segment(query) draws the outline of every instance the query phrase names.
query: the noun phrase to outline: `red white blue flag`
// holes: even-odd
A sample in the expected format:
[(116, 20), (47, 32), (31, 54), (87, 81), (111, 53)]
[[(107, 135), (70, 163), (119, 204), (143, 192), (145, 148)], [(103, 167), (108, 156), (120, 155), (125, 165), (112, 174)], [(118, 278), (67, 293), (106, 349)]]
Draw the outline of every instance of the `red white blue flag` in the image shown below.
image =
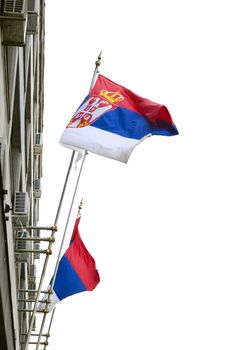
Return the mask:
[[(95, 261), (88, 251), (81, 238), (78, 227), (80, 220), (80, 216), (76, 220), (73, 231), (69, 247), (68, 248), (63, 256), (60, 261), (54, 283), (53, 293), (51, 296), (51, 301), (48, 305), (48, 310), (51, 311), (54, 307), (57, 302), (59, 302), (65, 298), (74, 294), (86, 291), (92, 291), (96, 287), (100, 280)], [(43, 309), (42, 302), (40, 306), (39, 304), (39, 309)], [(47, 300), (47, 297), (43, 298)]]
[(90, 93), (75, 113), (61, 136), (60, 143), (66, 147), (76, 150), (81, 148), (94, 153), (117, 160), (122, 162), (127, 163), (131, 153), (136, 145), (142, 141), (146, 136), (157, 135), (171, 136), (178, 134), (177, 129), (166, 106), (151, 101), (141, 97), (124, 87), (115, 83), (103, 76), (99, 75), (95, 84)]

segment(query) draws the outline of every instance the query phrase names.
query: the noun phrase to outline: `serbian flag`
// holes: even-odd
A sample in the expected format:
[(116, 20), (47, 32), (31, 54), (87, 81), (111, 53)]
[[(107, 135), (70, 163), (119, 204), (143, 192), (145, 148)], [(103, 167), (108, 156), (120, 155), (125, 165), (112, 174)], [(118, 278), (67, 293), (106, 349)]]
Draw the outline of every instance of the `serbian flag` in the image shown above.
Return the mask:
[[(95, 261), (88, 251), (81, 238), (78, 227), (80, 220), (80, 216), (76, 220), (73, 231), (69, 247), (61, 259), (58, 268), (54, 283), (53, 292), (50, 297), (50, 303), (47, 307), (50, 312), (54, 308), (56, 303), (61, 301), (63, 299), (74, 294), (86, 291), (92, 291), (96, 287), (100, 280), (98, 272), (96, 268)], [(40, 310), (45, 308), (45, 304), (41, 303), (38, 309)], [(43, 299), (47, 299), (47, 294)], [(50, 289), (50, 285), (48, 289)]]
[(124, 87), (116, 83), (101, 75), (99, 75), (94, 86), (89, 94), (73, 116), (62, 135), (59, 142), (64, 146), (76, 150), (81, 148), (94, 153), (126, 163), (135, 146), (141, 142), (145, 137), (153, 135), (159, 135), (170, 136), (179, 134), (168, 110), (165, 106), (141, 97)]

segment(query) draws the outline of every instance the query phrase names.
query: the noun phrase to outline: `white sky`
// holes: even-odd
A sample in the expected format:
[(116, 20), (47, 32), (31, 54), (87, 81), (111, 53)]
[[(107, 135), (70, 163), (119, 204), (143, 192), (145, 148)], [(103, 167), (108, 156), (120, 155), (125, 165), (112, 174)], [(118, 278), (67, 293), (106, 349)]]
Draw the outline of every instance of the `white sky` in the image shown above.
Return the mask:
[[(58, 142), (64, 127), (88, 92), (98, 52), (103, 49), (102, 64), (100, 70), (102, 74), (142, 96), (167, 106), (181, 135), (169, 138), (157, 136), (147, 139), (134, 150), (127, 165), (89, 153), (84, 168), (64, 250), (68, 245), (79, 201), (84, 196), (80, 233), (87, 247), (95, 259), (102, 281), (92, 293), (81, 293), (66, 299), (57, 307), (48, 350), (68, 349), (97, 350), (139, 349), (160, 350), (233, 350), (234, 346), (234, 265), (233, 204), (234, 200), (233, 135), (233, 83), (234, 79), (233, 20), (232, 1), (167, 1), (148, 0), (142, 1), (82, 1), (68, 0), (64, 6), (47, 0), (46, 9), (45, 93), (43, 174), (40, 224), (52, 226), (72, 151), (64, 148)], [(77, 174), (73, 171), (60, 221), (54, 252), (58, 251)], [(55, 253), (50, 259), (51, 271), (46, 277), (45, 288), (51, 276), (56, 257)]]

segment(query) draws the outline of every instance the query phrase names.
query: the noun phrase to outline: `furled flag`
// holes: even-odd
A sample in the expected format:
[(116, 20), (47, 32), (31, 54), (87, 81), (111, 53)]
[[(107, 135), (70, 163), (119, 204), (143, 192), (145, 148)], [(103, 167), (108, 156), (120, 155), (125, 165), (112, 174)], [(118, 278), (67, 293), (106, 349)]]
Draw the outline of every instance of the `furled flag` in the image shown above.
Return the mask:
[[(80, 216), (76, 220), (73, 231), (69, 247), (68, 248), (59, 263), (57, 272), (54, 283), (53, 293), (50, 297), (50, 303), (47, 307), (49, 312), (54, 308), (56, 303), (67, 297), (72, 295), (78, 293), (85, 291), (92, 291), (96, 287), (100, 280), (98, 272), (96, 268), (95, 261), (88, 251), (83, 242), (81, 238), (79, 232), (78, 227), (80, 220)], [(44, 308), (46, 304), (41, 303), (38, 308), (40, 310)], [(47, 299), (46, 295), (43, 300)], [(50, 285), (48, 289), (50, 289)]]
[(61, 136), (60, 143), (66, 147), (76, 150), (79, 148), (126, 163), (135, 146), (147, 136), (156, 135), (172, 136), (178, 134), (177, 128), (175, 126), (168, 110), (165, 106), (141, 97), (124, 87), (115, 83), (103, 76), (99, 75), (95, 84), (90, 93), (75, 113)]

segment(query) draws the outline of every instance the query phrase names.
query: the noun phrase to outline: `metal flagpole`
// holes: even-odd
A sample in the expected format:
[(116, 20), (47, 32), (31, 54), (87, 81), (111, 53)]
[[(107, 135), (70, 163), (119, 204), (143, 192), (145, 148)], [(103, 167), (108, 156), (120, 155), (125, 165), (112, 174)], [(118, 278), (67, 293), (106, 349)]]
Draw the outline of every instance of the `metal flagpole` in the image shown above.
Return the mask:
[(68, 225), (72, 210), (77, 190), (81, 174), (83, 168), (84, 162), (88, 153), (89, 152), (85, 151), (80, 169), (75, 188), (69, 211), (65, 228), (58, 255), (54, 273), (50, 287), (50, 288), (46, 302), (46, 306), (44, 310), (44, 313), (38, 338), (37, 343), (36, 350), (38, 350), (39, 344), (40, 346), (40, 341), (44, 326), (46, 318), (46, 314), (47, 315), (49, 311), (47, 307), (49, 305), (50, 301), (50, 297), (53, 292), (54, 285), (57, 272), (62, 252), (67, 230)]
[[(27, 337), (25, 345), (25, 350), (28, 348), (30, 337), (32, 330), (36, 312), (38, 303), (39, 301), (41, 291), (44, 278), (44, 277), (48, 263), (49, 256), (51, 255), (51, 247), (54, 240), (52, 239), (49, 243), (49, 244), (43, 267), (39, 284), (36, 298), (32, 315), (30, 321)], [(63, 188), (60, 199), (53, 227), (52, 225), (52, 231), (51, 238), (53, 238), (57, 229), (57, 224), (59, 217), (64, 196), (67, 185), (67, 184), (71, 169), (75, 154), (75, 150), (74, 152), (73, 150), (70, 162), (68, 168)]]
[[(81, 173), (86, 156), (88, 152), (86, 150), (85, 152), (80, 170), (77, 181), (72, 200), (70, 209), (67, 220), (66, 226), (65, 228), (63, 237), (60, 248), (55, 269), (55, 271), (51, 285), (51, 292), (53, 289), (56, 275), (62, 250), (68, 224), (70, 217), (71, 211), (73, 206), (76, 193)], [(97, 59), (95, 63), (95, 67), (92, 78), (90, 86), (89, 93), (90, 93), (94, 84), (96, 77), (99, 72), (99, 66), (101, 65), (101, 61), (102, 51), (100, 51), (100, 52)], [(42, 322), (38, 339), (36, 350), (38, 350), (39, 345), (45, 322), (47, 313), (49, 313), (47, 309), (44, 313)], [(53, 316), (54, 318), (55, 308), (52, 313), (51, 319), (48, 331), (47, 333), (49, 334), (50, 329), (52, 324)], [(44, 350), (48, 344), (48, 337), (47, 335), (47, 339), (45, 343)], [(48, 298), (47, 301), (50, 301), (50, 294), (48, 294)]]
[[(48, 339), (50, 336), (50, 332), (54, 316), (56, 309), (55, 307), (52, 312), (52, 313), (49, 325), (48, 330), (45, 336), (46, 338), (45, 342), (44, 343), (44, 350), (46, 350), (46, 346), (48, 345)], [(80, 211), (82, 207), (83, 201), (83, 199), (82, 199), (78, 208), (78, 212), (77, 217), (80, 215)], [(57, 267), (55, 275), (56, 276), (57, 271), (58, 267)], [(41, 340), (37, 341), (40, 342), (40, 341)], [(53, 286), (54, 288), (54, 283)], [(55, 278), (54, 279), (55, 281)]]
[[(80, 169), (76, 184), (71, 203), (70, 208), (67, 219), (66, 225), (64, 231), (63, 237), (61, 242), (60, 249), (58, 255), (54, 273), (51, 284), (51, 288), (49, 289), (53, 290), (56, 277), (58, 269), (59, 263), (61, 256), (65, 239), (68, 225), (70, 218), (74, 202), (78, 186), (81, 174), (83, 168), (84, 162), (88, 153), (89, 152), (85, 151)], [(80, 208), (82, 203), (81, 203), (79, 207)]]

